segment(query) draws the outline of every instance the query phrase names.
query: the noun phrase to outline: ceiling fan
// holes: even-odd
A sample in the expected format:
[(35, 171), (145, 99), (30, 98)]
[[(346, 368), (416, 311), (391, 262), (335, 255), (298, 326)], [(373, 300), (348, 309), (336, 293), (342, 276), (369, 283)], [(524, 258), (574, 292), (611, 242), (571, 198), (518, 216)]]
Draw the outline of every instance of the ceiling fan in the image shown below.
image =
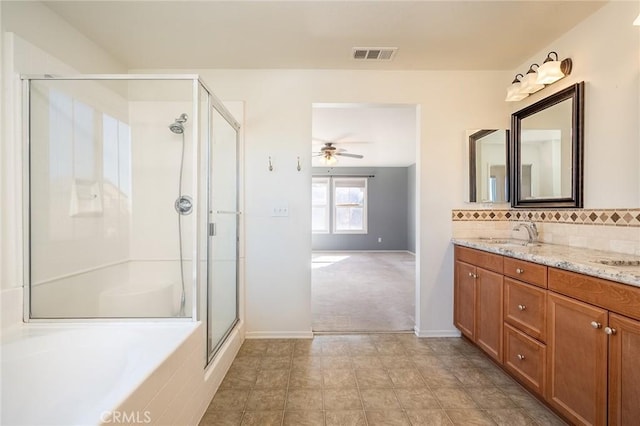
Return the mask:
[(362, 159), (364, 155), (347, 153), (344, 149), (334, 147), (334, 142), (325, 142), (323, 147), (321, 148), (319, 152), (315, 152), (313, 156), (316, 157), (322, 157), (320, 160), (323, 164), (328, 165), (335, 165), (338, 161), (336, 157), (338, 156)]

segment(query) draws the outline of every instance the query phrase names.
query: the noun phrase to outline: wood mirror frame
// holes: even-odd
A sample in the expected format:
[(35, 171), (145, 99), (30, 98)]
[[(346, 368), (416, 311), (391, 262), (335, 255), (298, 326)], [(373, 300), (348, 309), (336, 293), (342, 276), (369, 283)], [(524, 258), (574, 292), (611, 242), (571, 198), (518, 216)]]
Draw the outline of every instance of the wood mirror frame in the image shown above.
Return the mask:
[[(511, 206), (515, 208), (583, 208), (583, 178), (584, 114), (584, 81), (566, 88), (512, 114), (511, 119), (511, 136), (510, 140), (511, 164), (510, 172)], [(545, 110), (566, 100), (571, 100), (571, 118), (571, 169), (570, 173), (571, 179), (571, 188), (568, 196), (550, 197), (533, 197), (529, 198), (523, 197), (521, 193), (522, 187), (522, 120), (540, 113)]]

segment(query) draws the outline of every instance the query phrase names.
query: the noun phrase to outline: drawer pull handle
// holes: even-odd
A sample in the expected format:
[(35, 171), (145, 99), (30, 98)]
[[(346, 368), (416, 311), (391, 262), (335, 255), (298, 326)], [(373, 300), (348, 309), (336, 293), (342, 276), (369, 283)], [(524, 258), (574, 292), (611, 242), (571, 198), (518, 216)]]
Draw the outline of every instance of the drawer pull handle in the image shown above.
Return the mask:
[(526, 308), (526, 306), (521, 304), (520, 305), (519, 303), (518, 308), (520, 311), (524, 311)]
[(516, 272), (517, 274), (521, 274), (524, 273), (524, 269), (518, 268), (517, 267)]
[(602, 327), (601, 324), (595, 321), (593, 321), (589, 324), (595, 329), (600, 329)]
[(517, 358), (522, 361), (525, 360), (525, 356), (521, 354), (517, 354)]
[(616, 329), (608, 327), (606, 327), (605, 326), (604, 331), (607, 335), (615, 335), (616, 333)]

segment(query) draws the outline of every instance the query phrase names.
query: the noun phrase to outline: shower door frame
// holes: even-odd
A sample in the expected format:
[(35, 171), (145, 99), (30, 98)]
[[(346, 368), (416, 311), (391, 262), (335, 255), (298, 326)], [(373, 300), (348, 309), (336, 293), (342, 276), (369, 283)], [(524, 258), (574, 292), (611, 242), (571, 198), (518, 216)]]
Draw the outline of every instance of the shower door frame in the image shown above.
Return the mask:
[[(240, 130), (241, 126), (220, 100), (213, 93), (203, 81), (199, 82), (209, 95), (208, 111), (209, 115), (207, 159), (207, 201), (207, 228), (206, 232), (207, 240), (207, 275), (204, 284), (206, 291), (206, 301), (204, 308), (206, 315), (206, 337), (205, 341), (206, 359), (205, 369), (209, 366), (240, 320), (240, 270), (239, 266), (240, 244), (239, 234), (240, 228), (240, 167), (239, 163), (240, 147)], [(209, 284), (209, 278), (212, 274), (211, 269), (211, 247), (213, 243), (210, 231), (214, 225), (210, 220), (209, 212), (213, 212), (212, 197), (211, 193), (213, 186), (212, 180), (213, 126), (213, 120), (212, 113), (218, 112), (222, 117), (235, 131), (235, 185), (236, 189), (235, 200), (235, 233), (236, 237), (235, 252), (235, 317), (231, 324), (216, 344), (210, 347), (209, 336), (210, 336), (211, 320), (209, 316), (211, 302)]]
[[(212, 107), (219, 111), (236, 129), (236, 136), (240, 126), (208, 87), (197, 74), (62, 74), (58, 75), (42, 74), (25, 74), (20, 76), (22, 87), (22, 118), (22, 187), (23, 277), (23, 318), (25, 322), (36, 323), (74, 323), (141, 322), (155, 321), (170, 322), (196, 322), (200, 314), (198, 301), (200, 285), (204, 285), (203, 292), (208, 301), (208, 292), (207, 277), (201, 277), (198, 272), (199, 246), (202, 233), (207, 233), (207, 229), (200, 229), (200, 223), (210, 223), (207, 216), (203, 222), (197, 207), (198, 202), (208, 202), (209, 180), (205, 189), (199, 185), (198, 160), (201, 144), (207, 143), (207, 154), (211, 148), (212, 126), (210, 112)], [(30, 112), (30, 87), (33, 80), (51, 81), (56, 80), (134, 80), (183, 80), (192, 81), (192, 120), (194, 129), (200, 129), (199, 116), (200, 111), (199, 98), (199, 89), (203, 88), (208, 95), (207, 112), (209, 119), (207, 135), (201, 135), (199, 131), (193, 131), (193, 160), (195, 167), (191, 177), (196, 196), (196, 206), (193, 218), (195, 236), (192, 248), (192, 300), (191, 315), (183, 317), (89, 317), (55, 318), (32, 318), (31, 313), (31, 191), (30, 175), (31, 171)], [(236, 319), (222, 342), (238, 322), (238, 297), (236, 298)], [(238, 279), (237, 275), (236, 280), (236, 292), (238, 296)]]

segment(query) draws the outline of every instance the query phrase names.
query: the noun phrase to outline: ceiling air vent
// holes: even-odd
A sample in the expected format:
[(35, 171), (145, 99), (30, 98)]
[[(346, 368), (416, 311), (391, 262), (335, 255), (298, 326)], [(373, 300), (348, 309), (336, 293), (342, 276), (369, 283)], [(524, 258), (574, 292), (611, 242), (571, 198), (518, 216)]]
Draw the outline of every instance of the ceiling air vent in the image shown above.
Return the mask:
[(357, 60), (378, 61), (390, 61), (394, 58), (397, 48), (393, 47), (389, 48), (388, 47), (384, 48), (379, 47), (373, 48), (361, 48), (353, 48), (353, 59)]

